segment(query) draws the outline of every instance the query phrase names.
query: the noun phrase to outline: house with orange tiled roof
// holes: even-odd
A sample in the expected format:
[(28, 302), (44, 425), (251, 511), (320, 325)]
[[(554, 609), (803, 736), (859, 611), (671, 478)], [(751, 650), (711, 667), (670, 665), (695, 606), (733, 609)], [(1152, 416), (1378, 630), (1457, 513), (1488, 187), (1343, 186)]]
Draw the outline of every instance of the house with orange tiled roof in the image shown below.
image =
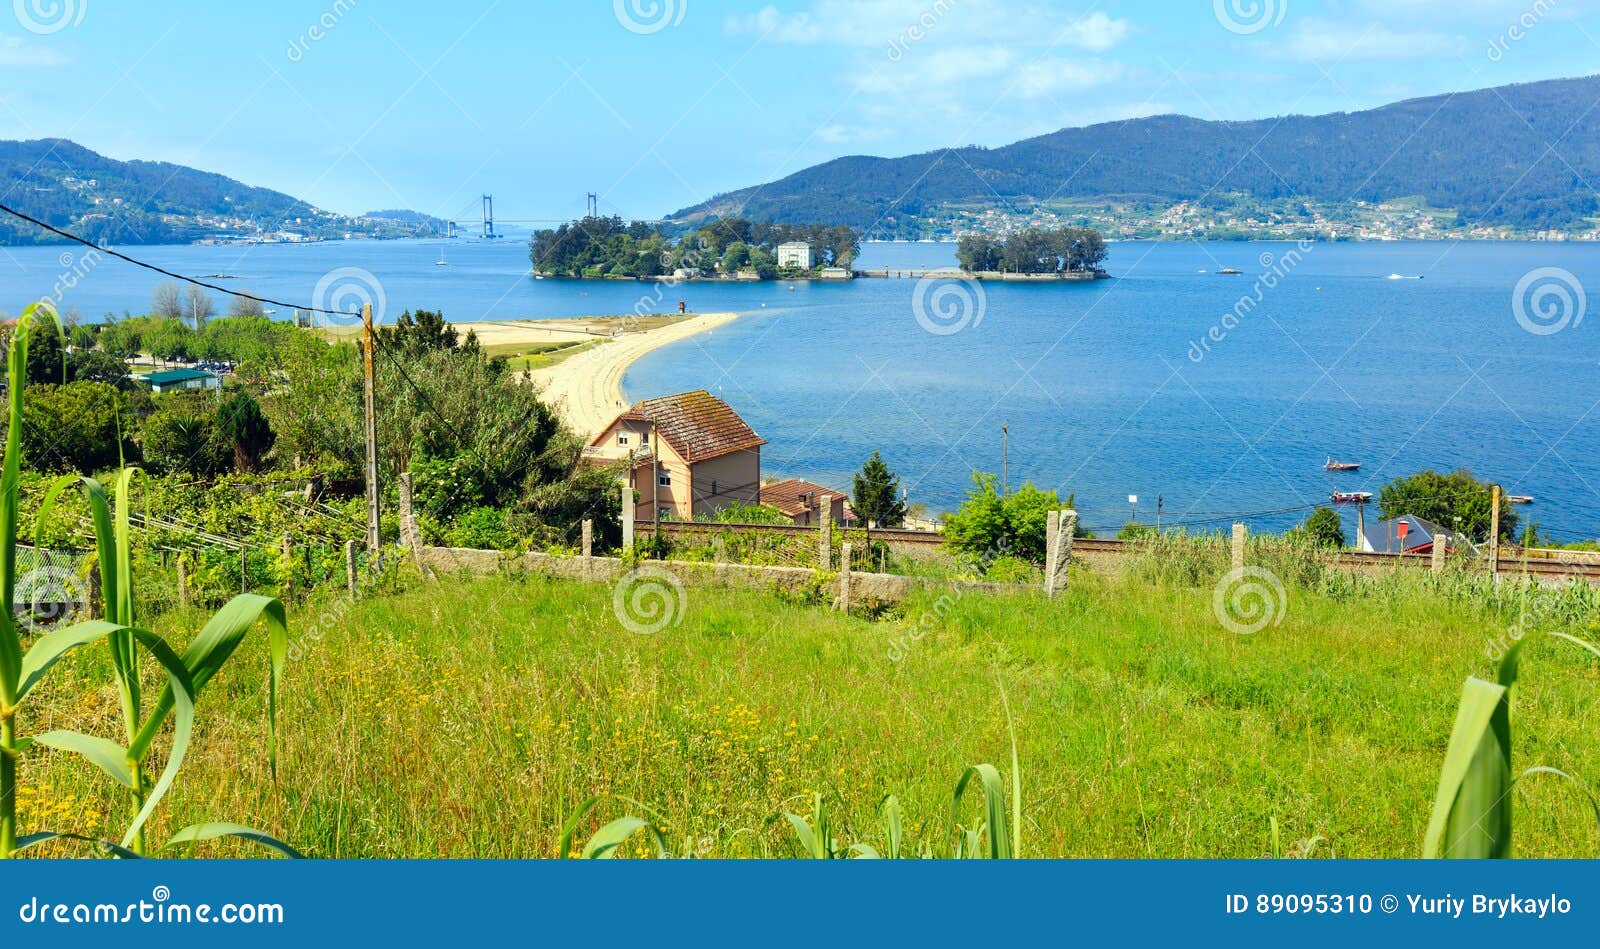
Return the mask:
[(656, 515), (675, 520), (691, 520), (697, 515), (712, 514), (734, 503), (756, 505), (760, 496), (760, 450), (765, 441), (725, 402), (702, 389), (643, 401), (619, 415), (590, 441), (584, 452), (586, 460), (624, 463), (637, 500), (635, 519), (648, 520)]
[(830, 517), (833, 524), (848, 524), (854, 522), (854, 513), (846, 503), (845, 492), (827, 488), (802, 479), (785, 479), (762, 485), (760, 491), (760, 503), (784, 513), (796, 525), (809, 526), (821, 523), (822, 498), (831, 496)]

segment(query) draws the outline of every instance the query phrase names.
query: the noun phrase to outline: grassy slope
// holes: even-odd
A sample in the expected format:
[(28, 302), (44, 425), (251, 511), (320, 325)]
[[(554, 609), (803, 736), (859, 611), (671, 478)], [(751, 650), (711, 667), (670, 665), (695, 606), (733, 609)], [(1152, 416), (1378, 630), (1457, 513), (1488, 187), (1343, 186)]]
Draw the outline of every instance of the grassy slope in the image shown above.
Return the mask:
[[(887, 652), (933, 602), (910, 603), (903, 621), (866, 622), (754, 593), (690, 590), (682, 625), (648, 638), (619, 628), (609, 587), (507, 579), (453, 582), (362, 602), (291, 665), (283, 698), (281, 796), (274, 794), (253, 733), (264, 706), (264, 655), (233, 666), (206, 700), (192, 755), (162, 825), (230, 819), (259, 825), (317, 856), (550, 856), (566, 817), (596, 792), (623, 794), (658, 810), (670, 835), (716, 857), (787, 850), (787, 839), (767, 819), (782, 809), (805, 812), (804, 790), (830, 792), (843, 841), (877, 838), (876, 804), (886, 791), (899, 794), (918, 837), (942, 837), (954, 783), (964, 765), (988, 760), (1009, 774), (1009, 748), (994, 674), (997, 665), (1008, 687), (1022, 751), (1026, 856), (1257, 857), (1267, 848), (1269, 819), (1277, 817), (1287, 841), (1323, 834), (1340, 857), (1417, 856), (1462, 679), (1490, 671), (1485, 646), (1504, 626), (1476, 611), (1419, 598), (1339, 603), (1294, 590), (1284, 625), (1249, 638), (1223, 632), (1211, 616), (1211, 589), (1166, 589), (1082, 576), (1065, 601), (964, 597), (897, 664)], [(1516, 703), (1517, 767), (1545, 763), (1600, 777), (1600, 744), (1594, 729), (1600, 670), (1548, 645), (1535, 650)], [(1517, 835), (1521, 855), (1592, 856), (1599, 844), (1593, 818), (1557, 783), (1533, 781), (1520, 794)], [(23, 805), (28, 830), (44, 824), (116, 834), (88, 769), (48, 753), (29, 757), (26, 773), (45, 790)], [(98, 652), (52, 698), (53, 725), (79, 728), (115, 718)], [(294, 630), (302, 636), (318, 616), (303, 609)]]

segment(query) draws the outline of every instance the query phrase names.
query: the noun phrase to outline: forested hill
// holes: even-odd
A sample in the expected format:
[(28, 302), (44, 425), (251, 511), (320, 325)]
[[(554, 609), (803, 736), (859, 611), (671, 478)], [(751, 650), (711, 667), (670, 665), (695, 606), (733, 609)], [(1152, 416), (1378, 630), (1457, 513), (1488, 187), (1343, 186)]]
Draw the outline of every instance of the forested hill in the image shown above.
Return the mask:
[[(25, 141), (0, 141), (0, 192), (6, 195), (5, 203), (30, 215), (100, 243), (117, 244), (183, 243), (207, 238), (240, 239), (271, 237), (282, 230), (303, 237), (334, 237), (359, 229), (369, 236), (402, 236), (416, 229), (416, 222), (347, 217), (318, 209), (304, 201), (273, 190), (250, 186), (225, 176), (165, 162), (115, 160), (62, 138)], [(54, 241), (36, 227), (0, 214), (0, 245), (21, 245)]]
[(1596, 213), (1600, 166), (1600, 76), (1523, 84), (1404, 101), (1368, 111), (1229, 122), (1166, 115), (1063, 130), (999, 148), (966, 147), (891, 159), (858, 156), (841, 158), (802, 171), (775, 182), (722, 195), (673, 215), (689, 221), (711, 213), (785, 222), (829, 220), (869, 229), (868, 237), (881, 236), (876, 225), (930, 214), (954, 205), (1010, 210), (1046, 200), (1100, 197), (1171, 202), (1239, 193), (1263, 200), (1301, 198), (1335, 202), (1423, 196), (1432, 207), (1457, 209), (1464, 218), (1524, 228), (1569, 227)]

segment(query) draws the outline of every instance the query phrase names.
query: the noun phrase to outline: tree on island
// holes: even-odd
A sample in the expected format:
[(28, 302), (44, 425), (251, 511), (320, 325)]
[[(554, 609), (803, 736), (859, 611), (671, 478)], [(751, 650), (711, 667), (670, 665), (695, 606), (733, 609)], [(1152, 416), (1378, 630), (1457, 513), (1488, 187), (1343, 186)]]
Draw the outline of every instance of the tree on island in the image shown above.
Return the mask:
[[(1471, 538), (1488, 538), (1491, 529), (1493, 505), (1491, 488), (1464, 469), (1445, 475), (1430, 469), (1389, 482), (1380, 490), (1378, 501), (1380, 516), (1387, 520), (1407, 514), (1427, 520), (1450, 532), (1464, 532)], [(1518, 520), (1506, 495), (1502, 493), (1500, 499), (1500, 537), (1507, 540), (1514, 539)]]
[(1029, 228), (1002, 239), (987, 235), (968, 235), (959, 240), (956, 256), (962, 269), (973, 272), (997, 271), (1030, 274), (1094, 272), (1105, 259), (1107, 250), (1103, 237), (1093, 229), (1066, 227), (1049, 230)]
[(874, 452), (853, 479), (852, 506), (857, 515), (870, 527), (892, 528), (904, 525), (907, 510), (897, 474), (886, 465), (878, 451)]

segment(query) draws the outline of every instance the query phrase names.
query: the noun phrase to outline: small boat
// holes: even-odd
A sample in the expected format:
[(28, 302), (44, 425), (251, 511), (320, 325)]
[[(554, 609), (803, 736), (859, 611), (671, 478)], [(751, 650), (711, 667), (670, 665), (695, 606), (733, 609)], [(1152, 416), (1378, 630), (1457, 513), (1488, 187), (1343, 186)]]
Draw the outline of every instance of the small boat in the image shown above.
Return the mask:
[(448, 266), (448, 263), (445, 257), (445, 254), (442, 248), (439, 257), (439, 258), (435, 263), (436, 266)]
[(1357, 462), (1334, 461), (1330, 455), (1325, 462), (1325, 469), (1329, 471), (1356, 471), (1360, 469), (1361, 465)]
[(1334, 492), (1332, 496), (1332, 502), (1335, 504), (1349, 504), (1353, 503), (1358, 504), (1370, 502), (1373, 495), (1369, 492)]
[(1243, 274), (1241, 270), (1233, 268), (1223, 268), (1216, 271), (1217, 274), (1222, 275), (1238, 275)]
[(1529, 495), (1508, 495), (1507, 500), (1513, 504), (1530, 504), (1534, 502), (1533, 496)]

